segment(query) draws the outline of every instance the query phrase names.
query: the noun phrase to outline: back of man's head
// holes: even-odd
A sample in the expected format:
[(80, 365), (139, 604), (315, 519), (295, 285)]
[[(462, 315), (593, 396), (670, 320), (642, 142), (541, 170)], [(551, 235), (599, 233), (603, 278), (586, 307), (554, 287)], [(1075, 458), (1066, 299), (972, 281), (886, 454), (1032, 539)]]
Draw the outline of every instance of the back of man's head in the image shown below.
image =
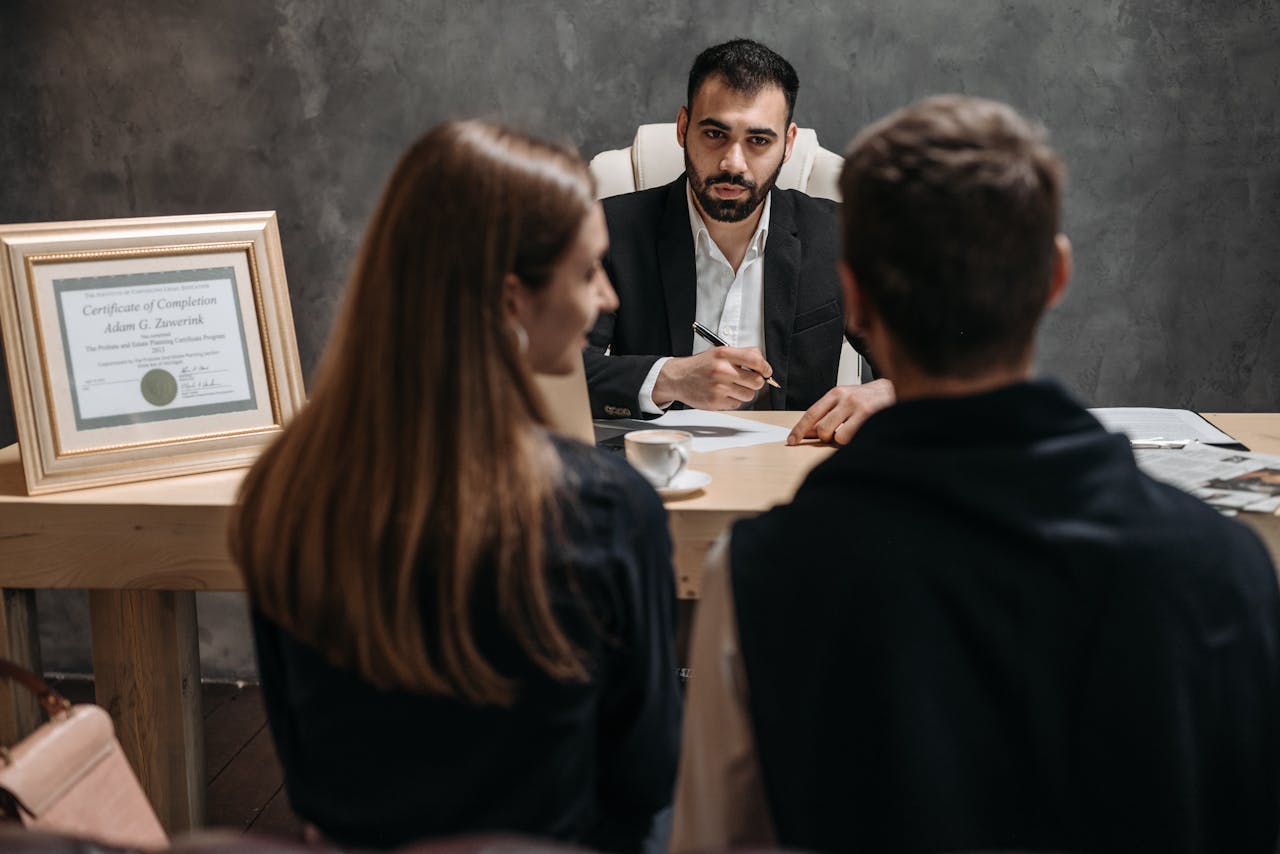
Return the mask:
[(787, 105), (787, 125), (791, 122), (799, 86), (798, 77), (794, 68), (787, 60), (766, 46), (753, 40), (740, 38), (707, 48), (696, 57), (689, 75), (686, 106), (692, 111), (694, 98), (704, 81), (713, 76), (721, 76), (730, 89), (751, 96), (770, 86), (776, 86), (783, 90)]
[(1004, 104), (965, 96), (938, 96), (900, 110), (864, 130), (849, 147), (840, 183), (843, 199), (844, 257), (865, 297), (904, 357), (927, 376), (969, 378), (1017, 365), (1027, 357), (1038, 321), (1045, 307), (1056, 260), (1064, 168), (1039, 131)]

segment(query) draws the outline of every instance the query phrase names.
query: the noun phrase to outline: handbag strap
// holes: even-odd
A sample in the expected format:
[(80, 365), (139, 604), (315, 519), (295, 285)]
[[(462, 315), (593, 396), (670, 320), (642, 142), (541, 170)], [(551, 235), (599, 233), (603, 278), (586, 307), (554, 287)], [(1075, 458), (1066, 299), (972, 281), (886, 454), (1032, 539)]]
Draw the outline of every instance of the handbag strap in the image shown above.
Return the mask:
[(67, 711), (71, 708), (71, 702), (57, 692), (34, 673), (8, 660), (0, 658), (0, 677), (11, 679), (24, 687), (34, 695), (44, 709), (47, 716), (51, 718), (60, 713)]

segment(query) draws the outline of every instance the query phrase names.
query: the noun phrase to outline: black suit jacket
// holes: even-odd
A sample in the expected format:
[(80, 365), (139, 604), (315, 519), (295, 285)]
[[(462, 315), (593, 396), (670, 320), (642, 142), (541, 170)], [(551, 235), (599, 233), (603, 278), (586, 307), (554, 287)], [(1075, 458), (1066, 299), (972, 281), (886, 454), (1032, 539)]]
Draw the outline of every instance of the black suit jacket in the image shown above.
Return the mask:
[[(671, 184), (603, 200), (611, 246), (604, 264), (621, 303), (617, 312), (600, 316), (590, 335), (584, 357), (593, 417), (639, 417), (637, 394), (654, 362), (662, 356), (692, 356), (696, 295), (696, 274), (693, 238), (689, 224), (685, 178), (683, 174)], [(813, 198), (795, 190), (772, 190), (771, 222), (764, 254), (765, 355), (781, 388), (764, 387), (771, 409), (805, 410), (836, 384), (843, 333), (843, 313), (836, 265), (839, 251), (838, 206), (832, 201)]]

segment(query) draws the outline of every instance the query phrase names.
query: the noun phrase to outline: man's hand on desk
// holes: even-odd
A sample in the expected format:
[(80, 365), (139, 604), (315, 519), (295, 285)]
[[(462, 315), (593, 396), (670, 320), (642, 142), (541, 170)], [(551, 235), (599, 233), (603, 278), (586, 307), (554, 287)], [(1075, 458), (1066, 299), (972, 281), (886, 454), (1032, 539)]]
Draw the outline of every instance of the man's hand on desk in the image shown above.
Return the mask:
[(858, 428), (871, 414), (892, 404), (896, 400), (893, 384), (888, 379), (879, 379), (869, 383), (834, 387), (805, 412), (788, 435), (787, 444), (794, 445), (807, 438), (817, 438), (824, 442), (833, 442), (840, 445), (847, 444)]
[(693, 408), (712, 410), (735, 409), (754, 399), (756, 393), (764, 384), (764, 378), (772, 375), (772, 369), (758, 348), (715, 347), (693, 356), (672, 358), (664, 364), (656, 380), (652, 395), (654, 403), (662, 407), (677, 400)]

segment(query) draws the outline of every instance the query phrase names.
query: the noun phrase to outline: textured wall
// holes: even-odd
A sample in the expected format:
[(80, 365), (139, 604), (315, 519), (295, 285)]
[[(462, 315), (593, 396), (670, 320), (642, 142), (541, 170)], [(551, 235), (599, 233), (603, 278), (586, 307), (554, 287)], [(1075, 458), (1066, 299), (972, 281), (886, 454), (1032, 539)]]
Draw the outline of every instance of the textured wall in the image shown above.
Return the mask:
[[(585, 153), (625, 145), (638, 122), (671, 120), (682, 99), (687, 66), (698, 48), (739, 34), (760, 38), (793, 60), (803, 81), (796, 118), (837, 151), (866, 122), (930, 92), (957, 91), (1004, 99), (1045, 123), (1072, 170), (1066, 217), (1078, 261), (1073, 289), (1045, 325), (1039, 363), (1090, 401), (1234, 410), (1280, 410), (1280, 4), (1251, 0), (1219, 5), (1186, 0), (1022, 0), (908, 0), (892, 4), (864, 0), (713, 2), (568, 0), (558, 3), (301, 0), (84, 4), (65, 0), (0, 4), (0, 222), (277, 209), (303, 363), (309, 371), (319, 354), (363, 223), (396, 156), (420, 131), (451, 115), (484, 115), (573, 142)], [(15, 439), (9, 411), (0, 403), (0, 445)]]

